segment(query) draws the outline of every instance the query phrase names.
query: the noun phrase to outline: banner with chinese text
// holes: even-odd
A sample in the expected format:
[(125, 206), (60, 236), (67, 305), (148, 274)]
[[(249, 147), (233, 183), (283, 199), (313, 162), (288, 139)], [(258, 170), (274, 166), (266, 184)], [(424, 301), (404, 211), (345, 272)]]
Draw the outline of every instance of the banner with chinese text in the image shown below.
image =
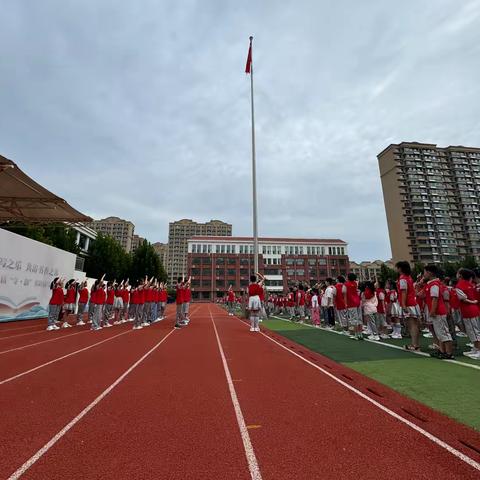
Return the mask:
[(51, 295), (50, 284), (55, 277), (62, 277), (68, 280), (74, 277), (76, 255), (5, 230), (0, 229), (0, 322), (46, 317), (48, 310), (48, 303)]

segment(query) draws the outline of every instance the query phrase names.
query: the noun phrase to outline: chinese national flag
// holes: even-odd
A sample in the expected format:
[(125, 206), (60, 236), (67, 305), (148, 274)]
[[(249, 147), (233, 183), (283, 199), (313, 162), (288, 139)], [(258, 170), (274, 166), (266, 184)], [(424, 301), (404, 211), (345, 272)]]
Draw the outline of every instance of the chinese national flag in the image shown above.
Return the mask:
[(245, 70), (246, 75), (251, 73), (252, 55), (252, 39), (250, 39), (250, 44), (249, 48), (248, 53)]

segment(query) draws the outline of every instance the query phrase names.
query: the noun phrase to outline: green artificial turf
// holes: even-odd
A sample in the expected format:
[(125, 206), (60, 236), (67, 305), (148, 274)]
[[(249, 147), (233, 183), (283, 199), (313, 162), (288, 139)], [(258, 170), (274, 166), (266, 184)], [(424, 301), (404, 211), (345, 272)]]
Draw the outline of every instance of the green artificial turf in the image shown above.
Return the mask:
[[(299, 324), (276, 319), (272, 319), (263, 322), (263, 326), (308, 348), (347, 366), (394, 389), (399, 392), (480, 431), (480, 410), (478, 402), (480, 395), (480, 370), (473, 369), (427, 357), (423, 357), (404, 351), (391, 348), (370, 342), (354, 341), (345, 336)], [(426, 348), (430, 340), (422, 338), (422, 346)], [(397, 341), (398, 345), (407, 342)]]

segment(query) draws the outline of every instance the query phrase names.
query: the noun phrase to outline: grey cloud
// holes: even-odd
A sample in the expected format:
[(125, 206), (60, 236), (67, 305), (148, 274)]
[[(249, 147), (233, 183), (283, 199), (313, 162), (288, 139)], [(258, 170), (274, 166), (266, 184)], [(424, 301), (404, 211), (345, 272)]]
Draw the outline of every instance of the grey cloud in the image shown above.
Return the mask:
[(376, 154), (393, 141), (412, 140), (449, 144), (479, 145), (479, 3), (473, 0), (340, 2), (294, 1), (241, 2), (213, 0), (119, 2), (86, 0), (82, 2), (45, 0), (41, 2), (0, 0), (3, 22), (0, 32), (0, 102), (0, 152), (18, 162), (27, 172), (81, 210), (94, 216), (117, 215), (133, 220), (139, 233), (153, 241), (166, 240), (168, 220), (186, 217), (204, 220), (217, 217), (234, 223), (234, 234), (248, 235), (251, 231), (249, 81), (243, 72), (250, 33), (255, 35), (254, 63), (256, 92), (260, 230), (263, 235), (341, 237), (350, 243), (350, 253), (354, 259), (387, 258), (390, 253)]

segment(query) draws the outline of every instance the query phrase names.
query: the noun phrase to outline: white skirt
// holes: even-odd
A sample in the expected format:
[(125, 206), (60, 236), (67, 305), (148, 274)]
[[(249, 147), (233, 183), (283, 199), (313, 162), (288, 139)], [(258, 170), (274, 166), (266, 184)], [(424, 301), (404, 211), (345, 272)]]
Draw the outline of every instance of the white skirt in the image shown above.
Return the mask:
[(122, 309), (123, 307), (123, 301), (122, 297), (115, 297), (113, 307), (116, 309)]

